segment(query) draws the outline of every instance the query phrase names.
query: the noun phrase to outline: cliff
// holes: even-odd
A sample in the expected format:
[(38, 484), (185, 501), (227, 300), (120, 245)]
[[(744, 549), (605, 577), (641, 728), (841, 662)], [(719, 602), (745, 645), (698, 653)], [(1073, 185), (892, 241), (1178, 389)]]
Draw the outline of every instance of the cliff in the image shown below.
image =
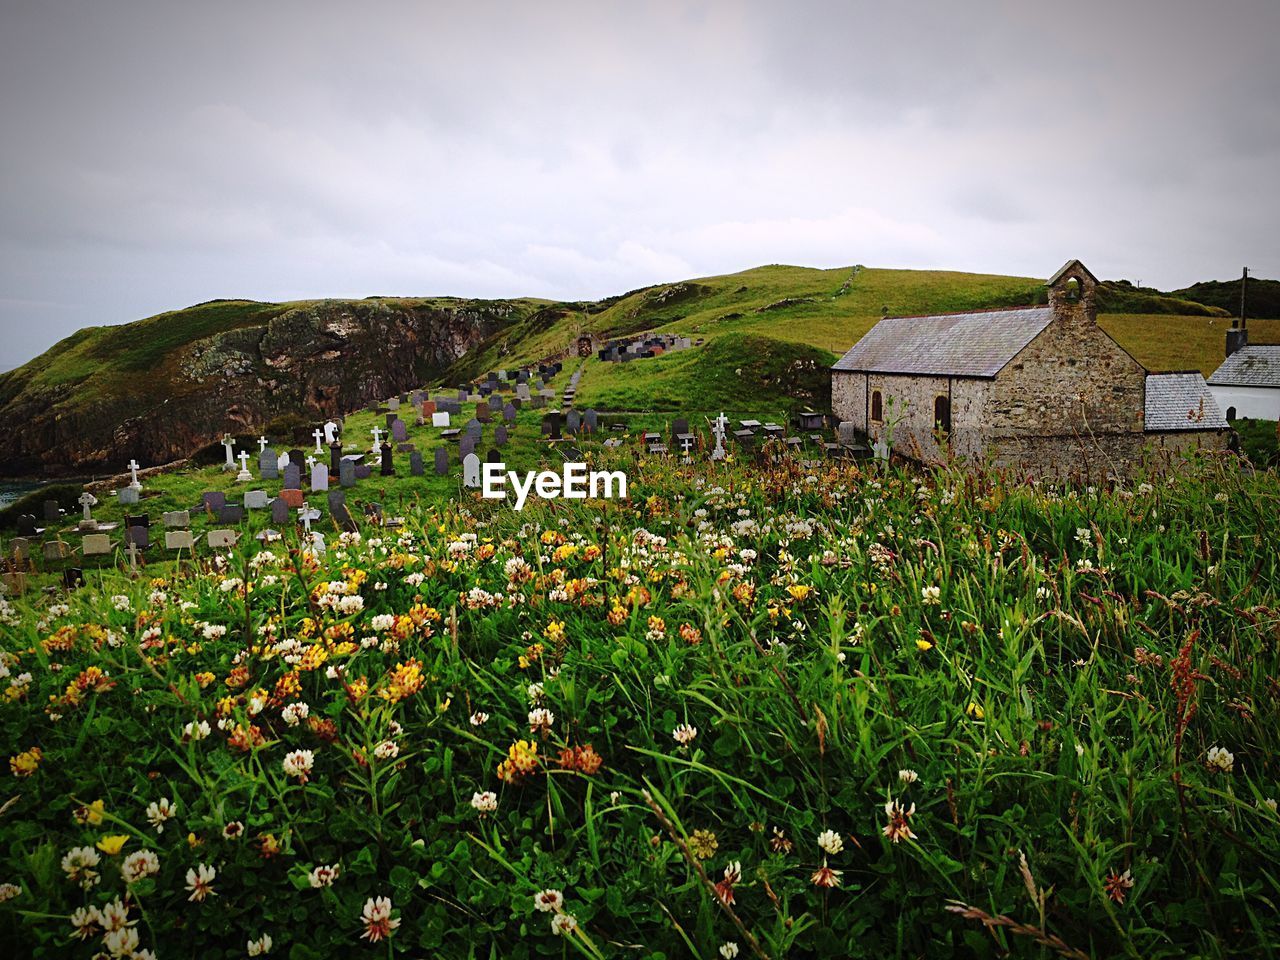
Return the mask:
[(440, 374), (483, 341), (545, 306), (534, 300), (376, 299), (357, 301), (322, 301), (282, 304), (222, 300), (121, 326), (84, 329), (24, 366), (0, 376), (0, 476), (67, 475), (119, 469), (134, 456), (145, 466), (187, 457), (227, 433), (257, 433), (277, 417), (316, 419), (337, 415), (419, 385)]

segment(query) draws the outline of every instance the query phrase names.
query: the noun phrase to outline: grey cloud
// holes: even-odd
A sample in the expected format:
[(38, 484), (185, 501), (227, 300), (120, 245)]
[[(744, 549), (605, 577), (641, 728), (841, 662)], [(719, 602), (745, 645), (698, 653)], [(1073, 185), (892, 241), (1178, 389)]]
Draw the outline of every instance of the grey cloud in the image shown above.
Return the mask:
[(593, 297), (659, 281), (782, 261), (827, 266), (860, 263), (1042, 275), (1069, 254), (1082, 256), (1101, 274), (1173, 286), (1250, 267), (1280, 277), (1280, 252), (1273, 238), (1280, 197), (1270, 185), (1280, 159), (1279, 69), (1268, 48), (1280, 25), (1280, 8), (1267, 0), (1072, 4), (918, 2), (773, 4), (761, 2), (430, 3), (232, 2), (214, 5), (48, 1), (5, 4), (0, 17), (0, 369), (18, 364), (84, 324), (115, 323), (221, 295), (272, 299), (400, 293)]

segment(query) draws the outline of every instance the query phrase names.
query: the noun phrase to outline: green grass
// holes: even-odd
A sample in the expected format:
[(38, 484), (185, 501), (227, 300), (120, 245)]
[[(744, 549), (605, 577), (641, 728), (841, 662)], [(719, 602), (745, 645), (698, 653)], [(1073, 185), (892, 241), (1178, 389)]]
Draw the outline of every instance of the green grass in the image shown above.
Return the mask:
[[(1017, 486), (996, 475), (738, 463), (684, 465), (590, 448), (589, 457), (628, 470), (630, 502), (547, 502), (522, 513), (420, 480), (363, 484), (407, 517), (401, 530), (365, 529), (366, 538), (304, 564), (293, 538), (264, 557), (249, 536), (224, 560), (151, 565), (137, 581), (110, 566), (89, 571), (87, 587), (68, 596), (31, 591), (0, 611), (9, 693), (0, 699), (0, 750), (24, 776), (10, 776), (0, 834), (0, 876), (20, 889), (0, 906), (0, 935), (33, 957), (90, 956), (104, 947), (101, 930), (72, 942), (71, 911), (129, 895), (140, 944), (162, 955), (243, 956), (247, 940), (270, 934), (275, 955), (309, 959), (365, 949), (379, 955), (713, 957), (728, 940), (774, 957), (1048, 957), (1027, 930), (1085, 956), (1264, 957), (1280, 948), (1280, 819), (1265, 801), (1280, 796), (1277, 610), (1277, 476), (1210, 460), (1123, 490)], [(100, 856), (100, 882), (84, 891), (67, 879), (61, 858), (110, 834), (128, 837), (121, 854)], [(371, 897), (388, 897), (400, 923), (387, 944), (367, 946), (360, 914)], [(557, 939), (533, 895), (557, 889), (579, 932)], [(498, 766), (519, 740), (538, 744), (538, 760), (523, 777), (503, 779)], [(193, 473), (149, 484), (180, 501), (223, 474)], [(126, 887), (120, 864), (143, 849), (157, 853), (158, 872)], [(740, 863), (730, 916), (685, 854), (714, 882)], [(187, 870), (213, 866), (215, 897), (190, 901)], [(908, 811), (912, 838), (885, 836), (888, 801)], [(946, 909), (952, 903), (1023, 925), (988, 929)], [(285, 772), (286, 754), (309, 749), (315, 763), (305, 784)], [(590, 745), (601, 767), (567, 768), (560, 752)], [(360, 596), (360, 609), (340, 612), (320, 599), (338, 589)], [(341, 866), (333, 886), (314, 889), (307, 876), (320, 863)], [(157, 832), (146, 807), (170, 799), (177, 813)], [(811, 879), (824, 864), (840, 872), (838, 887), (820, 888)], [(310, 720), (288, 725), (283, 707), (305, 701)], [(471, 798), (491, 789), (497, 808), (482, 816)], [(182, 730), (204, 720), (211, 736), (193, 741)], [(672, 735), (681, 723), (698, 730), (684, 747)], [(531, 708), (555, 715), (531, 734)], [(75, 814), (101, 800), (102, 823)], [(1228, 766), (1208, 762), (1219, 747), (1234, 755)], [(236, 727), (261, 740), (237, 747)]]
[[(1220, 318), (1173, 316), (1148, 314), (1112, 314), (1099, 316), (1099, 325), (1148, 368), (1154, 371), (1200, 371), (1207, 377), (1222, 364), (1225, 354), (1225, 333), (1231, 324), (1231, 320)], [(1249, 320), (1250, 339), (1252, 343), (1280, 343), (1280, 320)]]

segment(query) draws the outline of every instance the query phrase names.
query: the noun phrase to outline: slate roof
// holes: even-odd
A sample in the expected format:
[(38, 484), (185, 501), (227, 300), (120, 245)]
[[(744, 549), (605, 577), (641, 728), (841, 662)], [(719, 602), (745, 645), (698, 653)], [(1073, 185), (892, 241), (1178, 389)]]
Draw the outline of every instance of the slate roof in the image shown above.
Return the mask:
[(1146, 379), (1145, 430), (1149, 432), (1189, 430), (1226, 429), (1228, 424), (1201, 373), (1185, 373), (1149, 374)]
[(1053, 309), (1047, 305), (1015, 309), (931, 316), (882, 319), (831, 368), (835, 371), (845, 371), (992, 378), (1052, 321)]
[(1224, 386), (1247, 386), (1280, 388), (1280, 345), (1254, 345), (1243, 347), (1227, 357), (1223, 363), (1209, 378), (1208, 384)]

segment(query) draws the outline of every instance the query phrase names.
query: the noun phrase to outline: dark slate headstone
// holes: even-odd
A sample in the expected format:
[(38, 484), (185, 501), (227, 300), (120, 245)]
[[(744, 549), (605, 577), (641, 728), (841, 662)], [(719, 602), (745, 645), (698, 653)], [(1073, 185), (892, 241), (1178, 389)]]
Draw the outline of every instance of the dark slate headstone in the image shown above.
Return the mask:
[(395, 420), (399, 419), (398, 414), (394, 412), (388, 412), (385, 416), (385, 426), (388, 431), (391, 427)]
[(488, 463), (498, 464), (503, 463), (503, 458), (501, 452), (496, 449), (491, 449), (487, 454), (485, 458), (485, 462)]
[(333, 513), (337, 507), (346, 503), (346, 495), (344, 491), (340, 490), (330, 490), (327, 496), (330, 512)]
[(230, 524), (243, 522), (245, 515), (245, 508), (241, 505), (226, 504), (218, 512), (218, 518), (221, 523)]
[(350, 513), (347, 504), (343, 503), (334, 507), (331, 512), (335, 521), (344, 532), (354, 533), (358, 531), (358, 525)]
[(65, 590), (73, 590), (83, 587), (85, 583), (83, 575), (83, 570), (80, 568), (68, 568), (63, 571), (63, 585)]
[(489, 422), (491, 418), (491, 408), (486, 404), (482, 404), (477, 405), (476, 414), (476, 419), (478, 422), (485, 423)]
[(570, 410), (567, 417), (567, 428), (570, 434), (576, 435), (579, 431), (581, 427), (581, 414), (576, 410)]
[(340, 476), (343, 450), (341, 442), (336, 442), (330, 446), (330, 474)]
[(542, 423), (542, 434), (549, 440), (556, 440), (561, 439), (561, 420), (559, 412), (553, 411), (544, 417)]
[(390, 443), (384, 441), (381, 446), (380, 451), (380, 468), (382, 476), (395, 476), (395, 471), (393, 461), (393, 452)]
[(358, 480), (368, 480), (372, 475), (372, 466), (364, 463), (355, 464), (355, 478)]
[(584, 425), (588, 432), (595, 433), (598, 429), (599, 423), (598, 412), (594, 409), (588, 409), (584, 417)]
[(416, 451), (411, 452), (409, 460), (411, 476), (420, 477), (424, 475), (424, 469), (423, 458), (420, 452)]
[(495, 431), (495, 443), (500, 447), (506, 445), (508, 438), (508, 431), (506, 426), (500, 424)]
[(491, 412), (495, 412), (503, 408), (503, 398), (499, 395), (495, 394), (489, 398), (488, 406), (489, 406)]
[(537, 395), (531, 398), (530, 403), (532, 409), (543, 409), (546, 405), (546, 398), (540, 395)]
[(467, 455), (474, 453), (477, 442), (477, 438), (470, 434), (466, 434), (460, 439), (459, 446), (459, 458), (464, 460)]
[(149, 547), (149, 526), (134, 525), (127, 527), (125, 535), (125, 545), (132, 543), (139, 549), (145, 549)]
[(391, 425), (391, 430), (392, 440), (397, 443), (403, 443), (407, 441), (408, 437), (408, 433), (407, 428), (403, 420), (396, 418)]
[(61, 518), (61, 510), (56, 500), (46, 500), (43, 504), (43, 512), (45, 523), (57, 523)]
[(349, 488), (355, 485), (356, 481), (356, 466), (355, 462), (349, 459), (342, 459), (339, 464), (339, 476), (341, 488)]
[(261, 450), (258, 460), (260, 478), (273, 480), (278, 479), (279, 475), (278, 465), (279, 453), (269, 447)]
[(283, 485), (285, 489), (301, 489), (301, 469), (298, 463), (293, 461), (291, 456), (291, 461), (285, 468)]
[(677, 418), (673, 421), (672, 428), (672, 435), (676, 437), (690, 433), (689, 424), (686, 418)]
[(434, 459), (435, 457), (435, 470), (436, 474), (442, 476), (448, 474), (449, 462), (448, 448), (440, 447), (435, 450)]
[(502, 410), (504, 420), (508, 422), (514, 422), (516, 418), (517, 408), (511, 403), (507, 403)]
[(305, 464), (306, 452), (301, 449), (292, 449), (288, 451), (290, 463), (299, 466), (300, 469)]
[(226, 503), (226, 497), (224, 493), (219, 491), (208, 491), (203, 493), (202, 498), (202, 504), (205, 509), (213, 511), (216, 514)]
[(124, 518), (124, 524), (126, 528), (135, 526), (150, 527), (150, 517), (146, 515), (130, 515), (126, 514)]
[(287, 524), (289, 517), (289, 504), (281, 497), (277, 497), (271, 501), (270, 507), (271, 511), (272, 522), (277, 525), (282, 525)]

